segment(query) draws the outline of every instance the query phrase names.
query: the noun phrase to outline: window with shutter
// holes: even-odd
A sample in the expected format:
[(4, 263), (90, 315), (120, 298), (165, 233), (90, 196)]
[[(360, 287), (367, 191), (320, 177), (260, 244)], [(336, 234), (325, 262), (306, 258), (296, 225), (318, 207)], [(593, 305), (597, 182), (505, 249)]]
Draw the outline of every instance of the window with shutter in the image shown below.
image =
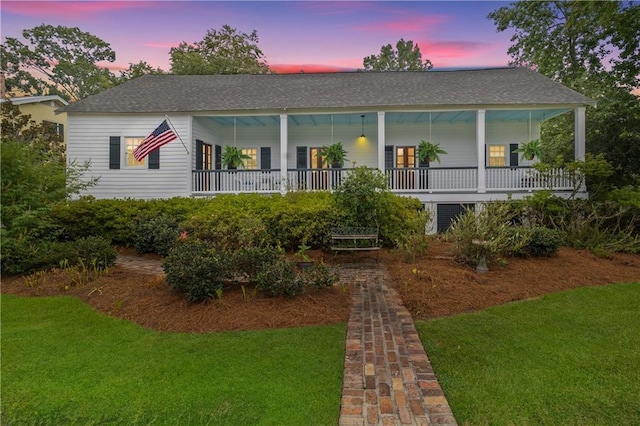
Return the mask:
[(121, 158), (120, 156), (121, 142), (121, 138), (118, 136), (111, 136), (109, 139), (109, 169), (120, 169), (120, 162)]

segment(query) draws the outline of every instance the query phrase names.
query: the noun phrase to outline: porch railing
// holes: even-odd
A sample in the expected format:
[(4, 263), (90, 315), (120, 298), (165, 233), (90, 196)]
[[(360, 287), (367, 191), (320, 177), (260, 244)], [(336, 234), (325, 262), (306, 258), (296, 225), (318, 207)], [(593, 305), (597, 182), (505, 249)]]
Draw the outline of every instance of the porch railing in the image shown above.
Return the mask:
[(548, 171), (541, 172), (536, 169), (528, 167), (493, 167), (486, 170), (487, 182), (486, 180), (487, 190), (516, 191), (521, 191), (525, 190), (529, 191), (545, 189), (562, 191), (563, 190), (574, 190), (574, 180), (569, 172), (564, 169), (558, 168), (549, 169)]
[[(288, 169), (284, 181), (278, 168), (269, 170), (193, 170), (192, 175), (193, 194), (235, 193), (250, 192), (268, 193), (301, 190), (307, 191), (334, 190), (346, 177), (351, 169)], [(399, 192), (432, 193), (477, 192), (478, 172), (477, 167), (431, 167), (429, 168), (392, 168), (385, 171), (391, 191)], [(513, 167), (495, 168), (486, 168), (486, 191), (530, 191), (542, 189), (561, 190), (572, 190), (575, 182), (567, 171), (558, 168), (543, 172), (527, 167)]]
[(456, 168), (394, 168), (385, 170), (391, 190), (414, 192), (444, 192), (473, 191), (477, 189), (477, 167), (458, 167)]
[(281, 181), (280, 170), (193, 170), (192, 175), (193, 193), (234, 193), (247, 192), (251, 193), (256, 192), (279, 192), (281, 189)]

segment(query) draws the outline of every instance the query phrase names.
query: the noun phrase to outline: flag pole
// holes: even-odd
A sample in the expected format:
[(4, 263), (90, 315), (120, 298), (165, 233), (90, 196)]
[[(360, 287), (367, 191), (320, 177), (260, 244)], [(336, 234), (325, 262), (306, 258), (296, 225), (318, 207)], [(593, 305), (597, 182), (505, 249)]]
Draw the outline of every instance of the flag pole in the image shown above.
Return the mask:
[(176, 135), (180, 140), (187, 153), (188, 155), (189, 153), (189, 151), (187, 147), (177, 131), (170, 120), (167, 114), (165, 117), (168, 123)]

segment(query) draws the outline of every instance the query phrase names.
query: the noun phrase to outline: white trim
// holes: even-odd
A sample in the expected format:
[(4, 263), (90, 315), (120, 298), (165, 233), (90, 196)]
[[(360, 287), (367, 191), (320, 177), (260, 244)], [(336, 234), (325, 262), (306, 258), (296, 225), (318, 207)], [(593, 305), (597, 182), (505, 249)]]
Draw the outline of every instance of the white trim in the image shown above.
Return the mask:
[(478, 193), (486, 193), (486, 159), (485, 136), (486, 128), (485, 121), (486, 111), (482, 109), (477, 110), (476, 129), (476, 136), (477, 158), (478, 164), (477, 189)]
[(378, 168), (384, 175), (385, 169), (385, 149), (386, 139), (385, 135), (386, 131), (385, 114), (384, 110), (377, 113), (378, 125), (378, 144), (377, 148), (378, 164)]

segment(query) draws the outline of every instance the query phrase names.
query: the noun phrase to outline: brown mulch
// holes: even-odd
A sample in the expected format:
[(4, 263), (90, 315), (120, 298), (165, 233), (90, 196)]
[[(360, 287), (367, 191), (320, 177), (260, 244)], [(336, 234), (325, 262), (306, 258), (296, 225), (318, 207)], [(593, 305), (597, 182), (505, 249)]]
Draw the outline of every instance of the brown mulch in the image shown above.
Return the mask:
[[(189, 305), (180, 294), (167, 285), (162, 274), (150, 275), (114, 266), (109, 273), (83, 285), (67, 286), (68, 276), (62, 271), (47, 272), (41, 278), (3, 277), (1, 291), (5, 293), (26, 296), (46, 296), (69, 295), (77, 297), (95, 309), (108, 315), (129, 320), (148, 328), (162, 331), (209, 332), (320, 325), (347, 322), (351, 300), (347, 286), (340, 285), (291, 299), (266, 297), (249, 288), (243, 293), (239, 285), (226, 285), (221, 299), (211, 300), (206, 303)], [(416, 319), (424, 319), (478, 310), (488, 307), (578, 287), (640, 280), (640, 255), (614, 254), (610, 259), (598, 257), (586, 251), (564, 248), (555, 256), (547, 258), (510, 258), (507, 264), (482, 274), (456, 261), (451, 254), (449, 244), (435, 237), (431, 242), (427, 255), (413, 264), (407, 263), (401, 253), (385, 250), (380, 251), (380, 261), (387, 269), (393, 285), (400, 294), (406, 306)], [(325, 262), (375, 262), (375, 256), (365, 253), (339, 255), (335, 257), (317, 252), (311, 252), (313, 258), (324, 257)], [(126, 254), (131, 254), (130, 250), (122, 250)]]

